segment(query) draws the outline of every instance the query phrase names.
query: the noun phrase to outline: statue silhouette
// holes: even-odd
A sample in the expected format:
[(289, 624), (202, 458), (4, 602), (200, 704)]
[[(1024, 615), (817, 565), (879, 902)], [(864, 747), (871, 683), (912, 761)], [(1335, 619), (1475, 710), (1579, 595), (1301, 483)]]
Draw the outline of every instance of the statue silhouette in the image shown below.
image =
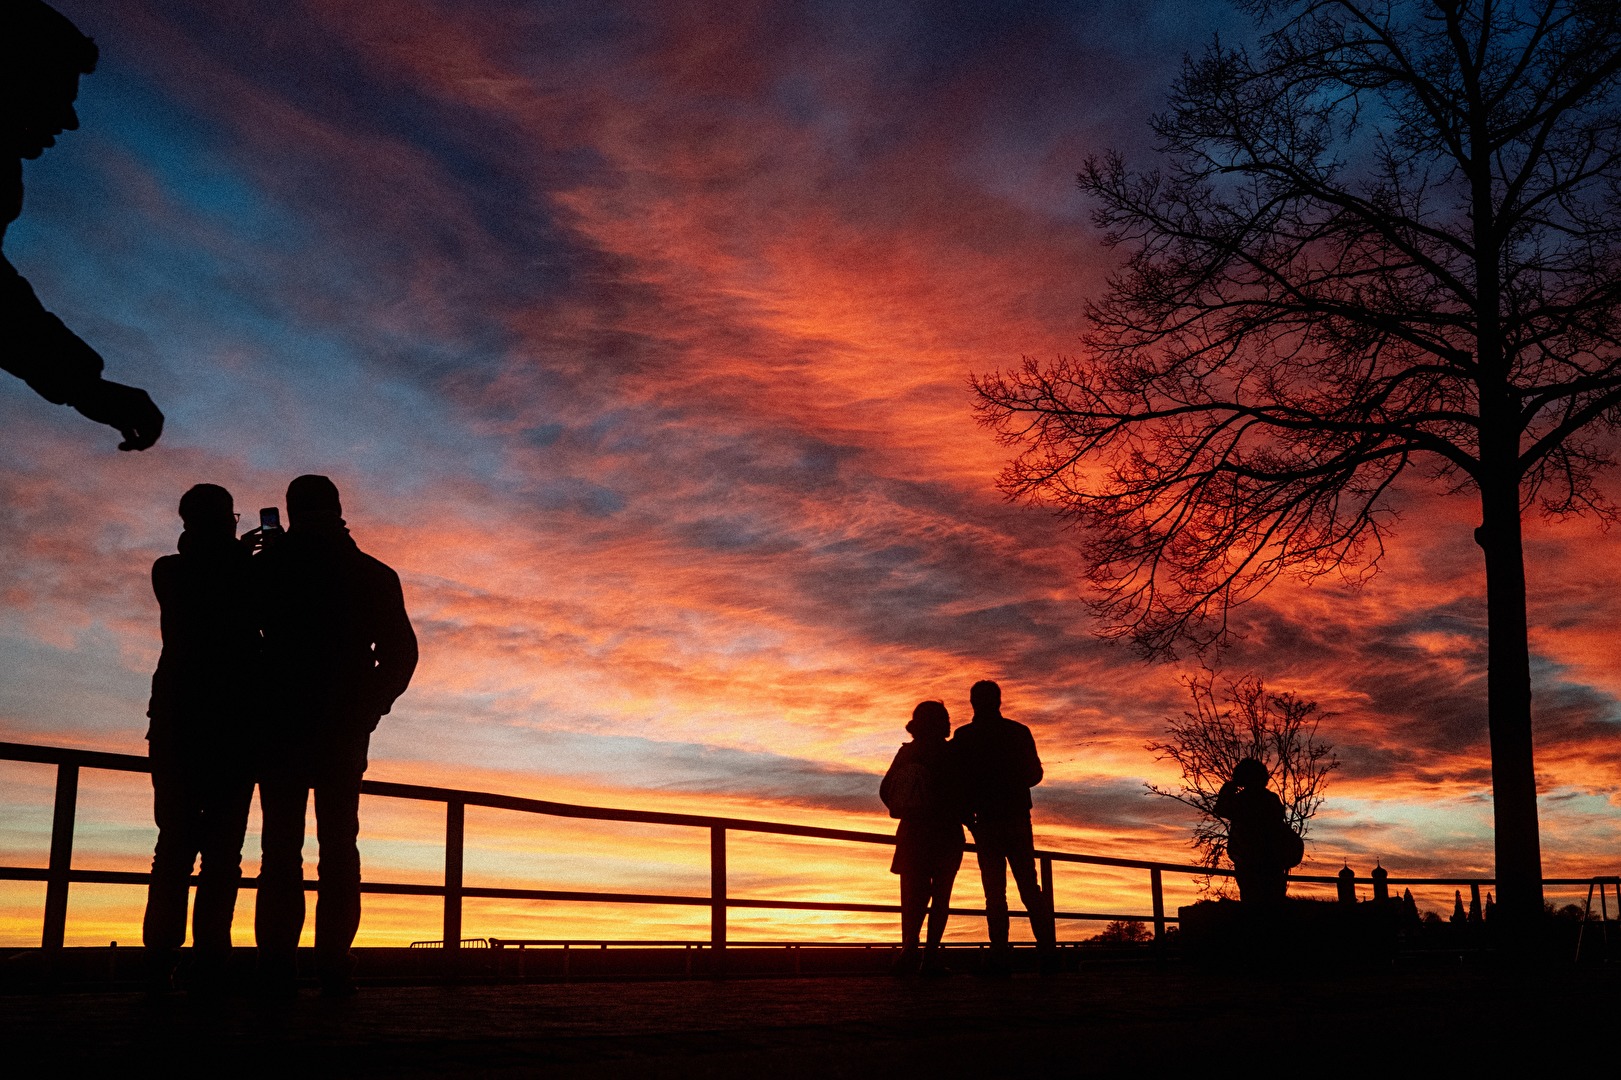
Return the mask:
[[(914, 738), (898, 750), (880, 786), (880, 796), (893, 817), (900, 820), (891, 872), (900, 876), (903, 953), (896, 966), (897, 973), (944, 974), (940, 948), (949, 915), (950, 896), (964, 851), (963, 824), (965, 808), (955, 757), (947, 741), (950, 734), (950, 716), (942, 701), (923, 701), (916, 706), (906, 729)], [(928, 925), (926, 950), (919, 956), (919, 935), (926, 916)]]
[[(20, 216), (23, 202), (23, 160), (37, 159), (62, 132), (79, 128), (74, 107), (80, 76), (93, 71), (99, 55), (96, 45), (61, 14), (39, 0), (5, 0), (0, 5), (0, 173), (0, 247), (8, 226)], [(123, 435), (119, 450), (143, 450), (153, 445), (161, 434), (164, 417), (144, 390), (103, 379), (103, 359), (41, 304), (30, 285), (0, 252), (0, 367), (22, 379), (48, 402), (70, 405), (87, 418), (116, 428)]]
[(161, 608), (162, 651), (152, 682), (148, 737), (156, 823), (159, 829), (143, 926), (151, 990), (168, 990), (185, 933), (190, 874), (200, 853), (202, 862), (193, 915), (194, 987), (208, 989), (224, 979), (231, 943), (231, 927), (240, 878), (241, 853), (254, 783), (250, 761), (261, 640), (252, 613), (252, 556), (236, 539), (232, 495), (220, 486), (199, 483), (184, 494), (178, 507), (184, 526), (177, 553), (158, 558), (152, 569), (153, 587)]
[(288, 531), (256, 556), (260, 616), (264, 633), (268, 716), (261, 748), (262, 865), (255, 922), (265, 989), (274, 994), (292, 991), (295, 953), (305, 916), (302, 862), (306, 806), (313, 790), (319, 853), (315, 943), (324, 993), (335, 997), (352, 994), (350, 949), (361, 915), (358, 806), (370, 735), (408, 685), (418, 659), (417, 642), (405, 609), (399, 578), (391, 568), (359, 550), (344, 524), (338, 488), (324, 475), (296, 478), (287, 489)]
[(999, 975), (1011, 972), (1008, 905), (1006, 896), (1007, 872), (1011, 870), (1041, 952), (1044, 971), (1056, 964), (1055, 931), (1051, 902), (1042, 889), (1035, 869), (1030, 788), (1040, 783), (1044, 773), (1030, 729), (1001, 715), (1001, 690), (995, 682), (976, 682), (969, 693), (974, 717), (954, 733), (951, 744), (961, 772), (982, 879), (992, 951), (990, 973)]

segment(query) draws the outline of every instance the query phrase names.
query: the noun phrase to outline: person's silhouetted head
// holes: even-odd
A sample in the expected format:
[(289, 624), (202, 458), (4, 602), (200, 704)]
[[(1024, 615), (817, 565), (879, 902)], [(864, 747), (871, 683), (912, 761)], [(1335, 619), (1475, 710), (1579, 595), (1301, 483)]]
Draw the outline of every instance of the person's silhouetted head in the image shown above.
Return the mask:
[(906, 725), (906, 729), (917, 741), (944, 740), (950, 736), (950, 722), (949, 713), (943, 702), (936, 700), (924, 700), (914, 708), (910, 722)]
[(286, 500), (290, 529), (339, 527), (343, 525), (341, 500), (337, 487), (327, 476), (315, 474), (307, 474), (295, 478), (287, 487)]
[(178, 510), (186, 532), (196, 534), (219, 533), (234, 535), (236, 523), (233, 498), (228, 490), (216, 484), (202, 483), (189, 488), (180, 499)]
[(56, 134), (78, 128), (78, 117), (73, 107), (80, 75), (94, 71), (99, 56), (98, 47), (67, 18), (40, 0), (5, 0), (0, 5), (0, 136), (5, 154), (33, 160), (54, 144)]
[(1001, 693), (999, 685), (995, 681), (983, 680), (972, 685), (970, 692), (970, 701), (976, 715), (985, 715), (989, 716), (1000, 715)]
[(1269, 773), (1265, 766), (1260, 760), (1253, 758), (1245, 758), (1235, 766), (1232, 777), (1233, 783), (1243, 788), (1264, 788), (1269, 778)]

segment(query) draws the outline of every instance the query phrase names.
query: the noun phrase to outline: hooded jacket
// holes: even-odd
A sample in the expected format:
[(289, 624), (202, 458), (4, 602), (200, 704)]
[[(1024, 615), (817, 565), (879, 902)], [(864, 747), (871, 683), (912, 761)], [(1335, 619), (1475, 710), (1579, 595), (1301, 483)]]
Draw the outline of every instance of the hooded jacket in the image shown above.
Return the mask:
[(148, 740), (201, 751), (240, 748), (253, 723), (252, 711), (259, 692), (261, 641), (253, 616), (253, 560), (245, 548), (229, 537), (200, 535), (188, 531), (181, 534), (178, 553), (159, 558), (152, 567), (152, 584), (161, 609), (162, 652), (152, 680)]

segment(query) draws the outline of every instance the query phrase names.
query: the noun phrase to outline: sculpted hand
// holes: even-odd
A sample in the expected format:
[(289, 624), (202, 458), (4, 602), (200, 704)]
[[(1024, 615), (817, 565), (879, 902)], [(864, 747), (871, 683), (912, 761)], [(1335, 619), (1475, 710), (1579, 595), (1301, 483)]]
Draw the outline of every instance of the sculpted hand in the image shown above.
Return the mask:
[(99, 380), (73, 404), (80, 413), (90, 419), (117, 428), (125, 440), (118, 447), (121, 451), (144, 450), (153, 445), (162, 433), (164, 416), (144, 390), (104, 380)]

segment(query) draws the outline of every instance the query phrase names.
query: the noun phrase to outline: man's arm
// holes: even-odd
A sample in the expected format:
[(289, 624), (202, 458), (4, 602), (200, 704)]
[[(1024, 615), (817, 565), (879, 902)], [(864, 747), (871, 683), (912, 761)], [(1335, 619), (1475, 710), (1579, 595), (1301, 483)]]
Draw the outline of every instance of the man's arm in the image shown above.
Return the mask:
[(1026, 787), (1038, 786), (1044, 777), (1044, 771), (1032, 734), (1026, 726), (1024, 730), (1024, 744), (1021, 765), (1023, 775), (1022, 780)]
[(419, 657), (418, 644), (403, 602), (403, 594), (398, 575), (390, 569), (383, 567), (378, 594), (375, 600), (373, 641), (376, 666), (374, 673), (376, 692), (374, 708), (378, 716), (387, 715), (395, 701), (408, 687)]
[(145, 391), (102, 379), (103, 358), (41, 305), (27, 281), (0, 256), (0, 368), (24, 380), (37, 393), (52, 403), (70, 405), (87, 418), (117, 428), (123, 436), (120, 450), (143, 450), (153, 445), (161, 434), (164, 418)]

